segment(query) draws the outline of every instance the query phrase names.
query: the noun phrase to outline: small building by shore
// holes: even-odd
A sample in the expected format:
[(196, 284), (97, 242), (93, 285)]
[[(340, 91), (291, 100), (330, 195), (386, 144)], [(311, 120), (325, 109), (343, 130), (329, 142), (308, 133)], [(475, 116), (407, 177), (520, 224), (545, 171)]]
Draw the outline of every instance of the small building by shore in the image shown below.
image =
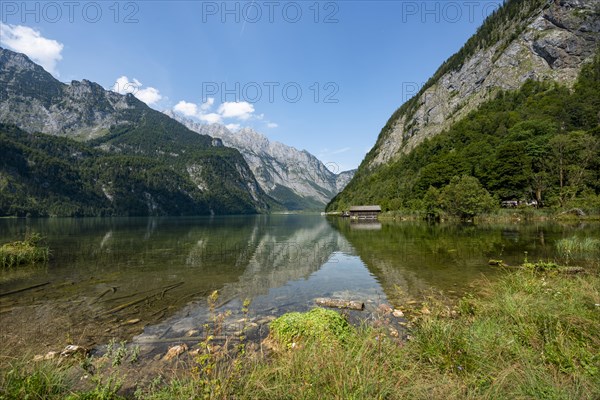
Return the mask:
[(359, 220), (363, 219), (376, 220), (381, 212), (381, 207), (378, 205), (365, 205), (363, 206), (354, 206), (350, 207), (349, 211), (349, 215), (351, 219), (359, 219)]

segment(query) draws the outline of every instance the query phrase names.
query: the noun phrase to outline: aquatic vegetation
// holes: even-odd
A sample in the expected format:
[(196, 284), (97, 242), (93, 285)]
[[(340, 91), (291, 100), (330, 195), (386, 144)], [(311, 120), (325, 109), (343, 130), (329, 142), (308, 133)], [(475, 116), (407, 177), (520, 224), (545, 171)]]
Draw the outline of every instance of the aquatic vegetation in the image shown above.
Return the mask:
[(572, 237), (561, 239), (556, 242), (556, 247), (558, 252), (562, 257), (569, 258), (586, 258), (600, 255), (600, 239), (589, 237), (582, 238), (577, 236), (572, 236)]
[(34, 265), (40, 263), (46, 263), (48, 260), (50, 252), (48, 247), (41, 244), (42, 240), (41, 236), (35, 233), (28, 235), (24, 240), (5, 244), (0, 247), (0, 267), (5, 269), (12, 268), (23, 265)]

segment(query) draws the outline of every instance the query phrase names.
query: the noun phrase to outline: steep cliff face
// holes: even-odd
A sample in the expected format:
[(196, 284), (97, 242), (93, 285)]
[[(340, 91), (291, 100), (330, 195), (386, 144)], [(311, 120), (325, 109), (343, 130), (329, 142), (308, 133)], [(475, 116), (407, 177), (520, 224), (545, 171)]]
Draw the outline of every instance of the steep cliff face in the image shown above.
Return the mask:
[(510, 0), (497, 12), (488, 18), (476, 35), (471, 38), (459, 52), (446, 61), (415, 97), (410, 100), (394, 113), (383, 129), (374, 147), (367, 156), (361, 168), (370, 169), (406, 154), (425, 139), (438, 134), (491, 98), (500, 90), (518, 89), (527, 79), (556, 81), (568, 85), (574, 82), (582, 65), (591, 60), (600, 40), (600, 2), (596, 0)]
[(338, 174), (332, 172), (317, 158), (305, 150), (301, 151), (276, 141), (271, 141), (263, 135), (249, 128), (244, 128), (234, 132), (219, 124), (206, 125), (195, 122), (168, 110), (164, 113), (177, 120), (193, 131), (216, 138), (222, 139), (223, 144), (239, 150), (250, 167), (262, 189), (268, 194), (289, 209), (320, 209), (339, 192), (345, 187), (354, 174), (355, 170), (345, 171)]

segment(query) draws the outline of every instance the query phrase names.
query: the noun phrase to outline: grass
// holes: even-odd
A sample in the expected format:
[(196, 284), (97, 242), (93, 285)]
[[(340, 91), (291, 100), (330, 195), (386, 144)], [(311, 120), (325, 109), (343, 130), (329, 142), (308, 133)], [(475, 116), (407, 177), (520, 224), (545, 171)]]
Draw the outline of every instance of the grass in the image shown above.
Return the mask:
[(34, 233), (26, 237), (24, 241), (17, 241), (0, 246), (0, 267), (4, 269), (8, 269), (24, 265), (34, 265), (38, 263), (47, 263), (49, 256), (49, 248), (41, 244), (42, 240), (40, 235)]
[(573, 237), (562, 239), (556, 242), (556, 247), (559, 254), (567, 259), (574, 258), (587, 258), (596, 256), (600, 254), (600, 239), (589, 237), (582, 238), (574, 235)]
[(292, 347), (299, 343), (318, 341), (322, 345), (326, 344), (343, 343), (354, 331), (345, 318), (335, 311), (322, 308), (315, 308), (305, 313), (293, 312), (287, 313), (273, 321), (270, 326), (271, 335), (278, 343), (286, 348)]
[[(567, 275), (531, 270), (508, 272), (496, 282), (482, 282), (479, 293), (465, 297), (452, 306), (440, 301), (428, 301), (429, 315), (420, 314), (410, 321), (409, 340), (403, 341), (388, 336), (385, 329), (368, 325), (349, 329), (334, 311), (289, 314), (272, 323), (273, 336), (286, 343), (298, 339), (302, 344), (291, 349), (287, 346), (264, 357), (258, 352), (240, 352), (228, 367), (213, 369), (210, 379), (200, 378), (205, 372), (196, 370), (169, 382), (158, 380), (137, 391), (135, 399), (219, 398), (260, 399), (525, 399), (600, 399), (600, 277), (596, 272), (578, 275)], [(53, 398), (55, 391), (67, 392), (68, 380), (48, 377), (44, 369), (33, 369), (28, 377), (10, 372), (0, 377), (0, 393), (51, 393), (46, 398)], [(307, 340), (307, 329), (315, 320), (319, 321), (317, 333)], [(323, 337), (338, 337), (336, 332), (342, 332), (343, 340), (322, 340)]]

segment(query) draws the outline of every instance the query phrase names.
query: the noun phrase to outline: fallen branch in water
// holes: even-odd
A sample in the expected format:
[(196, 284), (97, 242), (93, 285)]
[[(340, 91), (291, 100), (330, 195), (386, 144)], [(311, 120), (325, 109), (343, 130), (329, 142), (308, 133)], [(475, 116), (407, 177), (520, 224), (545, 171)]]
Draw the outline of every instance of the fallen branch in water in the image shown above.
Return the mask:
[(27, 287), (0, 294), (0, 297), (6, 296), (18, 293), (37, 288), (42, 287), (51, 283), (50, 281), (34, 285)]
[(117, 289), (116, 287), (112, 287), (107, 289), (98, 296), (96, 298), (92, 303), (91, 301), (90, 305), (92, 305), (96, 303), (104, 296), (110, 292), (115, 293)]

